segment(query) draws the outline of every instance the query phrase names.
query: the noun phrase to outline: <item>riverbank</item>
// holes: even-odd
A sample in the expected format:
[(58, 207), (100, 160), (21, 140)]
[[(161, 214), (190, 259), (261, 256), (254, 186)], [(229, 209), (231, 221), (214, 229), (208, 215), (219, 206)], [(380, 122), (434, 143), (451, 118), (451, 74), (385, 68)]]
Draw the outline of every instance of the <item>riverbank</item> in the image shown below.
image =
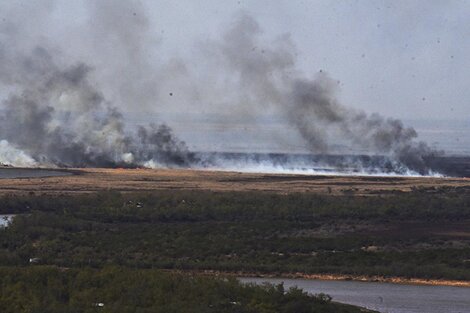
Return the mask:
[(375, 282), (412, 285), (435, 286), (463, 287), (470, 288), (470, 281), (456, 280), (423, 279), (419, 278), (392, 277), (353, 275), (329, 274), (317, 274), (295, 273), (270, 273), (248, 272), (227, 272), (210, 270), (196, 271), (193, 270), (189, 271), (169, 270), (169, 272), (190, 272), (196, 274), (200, 274), (212, 276), (228, 276), (232, 277), (261, 278), (299, 279), (312, 280), (339, 281)]
[(263, 285), (267, 283), (277, 285), (282, 284), (283, 288), (287, 290), (292, 287), (299, 288), (313, 295), (322, 293), (327, 294), (335, 301), (363, 307), (380, 312), (399, 313), (458, 313), (469, 312), (470, 304), (469, 289), (449, 286), (431, 286), (387, 283), (381, 282), (371, 282), (320, 280), (294, 279), (280, 278), (243, 278), (237, 278), (243, 283), (248, 284)]
[[(374, 282), (382, 282), (398, 284), (423, 285), (444, 286), (461, 287), (465, 287), (470, 288), (470, 281), (449, 280), (427, 279), (414, 278), (394, 277), (370, 276), (337, 275), (333, 274), (314, 274), (294, 273), (296, 274), (281, 275), (281, 277), (286, 278), (295, 278), (315, 280), (339, 280), (346, 281), (353, 280), (351, 281)], [(277, 276), (268, 275), (267, 277), (275, 277)]]
[(374, 282), (381, 282), (398, 284), (419, 285), (446, 286), (459, 287), (463, 287), (470, 288), (470, 281), (450, 280), (427, 279), (415, 278), (393, 277), (371, 276), (361, 276), (343, 275), (321, 274), (307, 274), (297, 273), (292, 275), (287, 275), (286, 279), (287, 278), (315, 279), (318, 280), (339, 280), (346, 281), (353, 280), (351, 281)]

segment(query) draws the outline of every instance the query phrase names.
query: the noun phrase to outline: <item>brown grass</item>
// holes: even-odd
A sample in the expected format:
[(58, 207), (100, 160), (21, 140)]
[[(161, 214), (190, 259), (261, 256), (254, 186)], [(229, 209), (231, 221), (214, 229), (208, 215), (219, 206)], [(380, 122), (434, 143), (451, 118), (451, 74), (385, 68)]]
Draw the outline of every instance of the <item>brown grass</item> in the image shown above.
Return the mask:
[(77, 193), (87, 193), (105, 190), (114, 190), (123, 192), (140, 191), (148, 191), (160, 189), (175, 189), (225, 191), (256, 191), (281, 193), (304, 192), (327, 194), (346, 194), (363, 195), (390, 194), (396, 192), (408, 192), (416, 188), (425, 189), (429, 192), (439, 192), (440, 188), (461, 188), (470, 189), (470, 179), (466, 178), (393, 177), (293, 175), (267, 174), (192, 170), (152, 169), (118, 169), (89, 168), (71, 170), (75, 175), (57, 177), (8, 179), (0, 179), (0, 194), (33, 192), (38, 194)]

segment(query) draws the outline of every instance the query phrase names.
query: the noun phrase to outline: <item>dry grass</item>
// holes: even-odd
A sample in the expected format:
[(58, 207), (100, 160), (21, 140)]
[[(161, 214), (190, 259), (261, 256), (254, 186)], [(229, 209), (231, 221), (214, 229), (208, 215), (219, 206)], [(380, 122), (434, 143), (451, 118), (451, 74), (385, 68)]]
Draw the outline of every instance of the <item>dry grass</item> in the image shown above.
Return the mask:
[(114, 190), (123, 192), (138, 191), (148, 191), (160, 189), (181, 189), (222, 191), (257, 191), (283, 193), (302, 192), (307, 192), (338, 195), (343, 194), (366, 195), (389, 194), (395, 192), (407, 192), (417, 188), (425, 189), (429, 192), (438, 192), (443, 188), (461, 188), (470, 189), (470, 179), (466, 178), (392, 177), (348, 176), (321, 176), (299, 175), (260, 174), (232, 172), (160, 169), (116, 169), (88, 168), (71, 170), (75, 175), (59, 177), (8, 179), (0, 179), (0, 194), (19, 193), (17, 194), (33, 192), (37, 194), (78, 193), (87, 193), (105, 190)]

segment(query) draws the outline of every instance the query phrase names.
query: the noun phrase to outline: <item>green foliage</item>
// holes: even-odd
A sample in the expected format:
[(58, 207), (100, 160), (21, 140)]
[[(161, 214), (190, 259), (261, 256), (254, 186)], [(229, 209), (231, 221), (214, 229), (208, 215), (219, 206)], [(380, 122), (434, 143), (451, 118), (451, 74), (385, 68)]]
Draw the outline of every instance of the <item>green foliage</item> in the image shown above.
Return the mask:
[(271, 273), (328, 273), (458, 279), (470, 280), (470, 244), (468, 238), (443, 235), (443, 228), (470, 224), (470, 202), (467, 193), (431, 194), (419, 192), (383, 197), (346, 197), (299, 194), (282, 195), (266, 193), (220, 193), (197, 191), (157, 191), (152, 193), (119, 194), (115, 192), (76, 196), (49, 196), (7, 197), (0, 201), (0, 209), (5, 213), (21, 213), (8, 228), (0, 231), (0, 265), (28, 265), (31, 258), (39, 258), (38, 263), (66, 267), (91, 267), (100, 268), (111, 264), (135, 268), (236, 271)]
[(470, 192), (453, 192), (431, 193), (417, 191), (409, 193), (399, 193), (388, 196), (324, 196), (316, 194), (303, 193), (283, 195), (263, 192), (223, 192), (171, 190), (161, 190), (156, 192), (125, 194), (112, 191), (93, 194), (76, 196), (54, 195), (14, 195), (4, 196), (0, 201), (0, 214), (25, 213), (35, 211), (71, 214), (79, 212), (87, 217), (104, 221), (129, 221), (133, 222), (144, 221), (171, 221), (226, 220), (240, 221), (261, 218), (273, 220), (280, 219), (295, 220), (314, 220), (318, 218), (351, 218), (366, 219), (377, 218), (382, 219), (405, 220), (418, 218), (430, 221), (445, 219), (470, 219)]
[(5, 313), (31, 313), (35, 312), (48, 313), (93, 313), (97, 312), (110, 313), (144, 312), (185, 313), (211, 312), (220, 313), (254, 313), (262, 312), (285, 313), (301, 313), (330, 312), (349, 313), (362, 312), (359, 308), (325, 301), (325, 296), (312, 296), (298, 289), (284, 290), (283, 285), (243, 285), (234, 279), (215, 278), (162, 272), (157, 270), (140, 270), (118, 267), (106, 267), (100, 270), (88, 269), (63, 269), (40, 266), (19, 268), (0, 268), (0, 312)]

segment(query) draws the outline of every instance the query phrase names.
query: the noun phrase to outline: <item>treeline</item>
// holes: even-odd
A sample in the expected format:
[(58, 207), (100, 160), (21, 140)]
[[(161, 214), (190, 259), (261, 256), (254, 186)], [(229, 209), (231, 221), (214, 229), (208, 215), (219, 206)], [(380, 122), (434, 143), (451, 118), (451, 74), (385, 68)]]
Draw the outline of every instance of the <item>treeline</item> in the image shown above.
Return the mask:
[(309, 295), (297, 288), (287, 290), (281, 285), (243, 285), (236, 280), (161, 272), (157, 270), (139, 270), (120, 267), (106, 267), (102, 269), (70, 269), (38, 266), (23, 268), (0, 268), (0, 313), (94, 313), (98, 312), (121, 313), (135, 312), (142, 313), (186, 313), (211, 313), (318, 313), (358, 313), (364, 311), (356, 307), (334, 303), (325, 295)]
[(429, 221), (436, 220), (458, 220), (470, 218), (470, 192), (458, 189), (438, 192), (417, 189), (413, 192), (382, 196), (332, 196), (307, 193), (298, 193), (285, 195), (265, 192), (225, 192), (170, 190), (164, 190), (142, 193), (101, 192), (85, 195), (5, 195), (0, 200), (0, 214), (27, 213), (35, 211), (63, 213), (80, 212), (94, 218), (107, 220), (158, 222), (212, 220), (219, 219), (237, 221), (258, 218), (292, 220), (302, 219), (333, 218), (395, 219), (399, 220), (420, 219)]

